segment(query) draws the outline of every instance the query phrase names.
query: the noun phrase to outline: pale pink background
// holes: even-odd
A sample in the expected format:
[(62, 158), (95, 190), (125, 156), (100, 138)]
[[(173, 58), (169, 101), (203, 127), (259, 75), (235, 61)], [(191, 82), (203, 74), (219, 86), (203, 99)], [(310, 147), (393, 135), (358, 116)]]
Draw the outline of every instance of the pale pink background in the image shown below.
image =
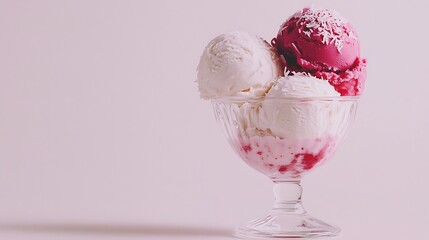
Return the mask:
[[(231, 151), (217, 126), (209, 103), (200, 101), (194, 81), (200, 53), (211, 38), (224, 31), (243, 30), (257, 34), (269, 40), (275, 35), (279, 26), (290, 14), (314, 1), (287, 1), (283, 0), (257, 1), (172, 1), (12, 1), (1, 0), (0, 8), (0, 239), (229, 239), (229, 231), (238, 224), (265, 213), (272, 205), (271, 184), (267, 178), (249, 168)], [(422, 239), (426, 237), (429, 211), (429, 196), (428, 97), (427, 57), (428, 53), (427, 15), (425, 1), (384, 1), (317, 1), (318, 6), (334, 8), (348, 18), (358, 30), (362, 53), (369, 61), (367, 90), (360, 104), (356, 123), (341, 148), (332, 160), (303, 179), (305, 206), (311, 214), (341, 227), (343, 231), (337, 239)]]

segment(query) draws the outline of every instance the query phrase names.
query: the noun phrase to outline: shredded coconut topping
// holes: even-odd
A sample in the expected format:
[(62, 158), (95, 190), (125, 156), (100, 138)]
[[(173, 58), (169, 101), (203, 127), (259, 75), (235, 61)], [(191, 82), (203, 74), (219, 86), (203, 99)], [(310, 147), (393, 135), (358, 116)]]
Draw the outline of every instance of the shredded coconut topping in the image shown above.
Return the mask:
[(307, 77), (313, 77), (312, 75), (306, 72), (299, 72), (288, 70), (286, 67), (284, 71), (284, 76), (292, 76)]
[[(346, 24), (348, 23), (347, 19), (343, 18), (339, 13), (333, 10), (325, 9), (320, 9), (312, 7), (308, 7), (303, 9), (292, 16), (288, 21), (295, 18), (297, 19), (296, 24), (299, 28), (299, 33), (303, 33), (308, 37), (312, 36), (311, 35), (320, 37), (322, 43), (327, 45), (334, 44), (340, 54), (343, 47), (343, 42), (347, 36), (353, 39), (357, 39), (355, 34), (352, 29), (347, 29)], [(286, 23), (282, 30), (288, 27)]]

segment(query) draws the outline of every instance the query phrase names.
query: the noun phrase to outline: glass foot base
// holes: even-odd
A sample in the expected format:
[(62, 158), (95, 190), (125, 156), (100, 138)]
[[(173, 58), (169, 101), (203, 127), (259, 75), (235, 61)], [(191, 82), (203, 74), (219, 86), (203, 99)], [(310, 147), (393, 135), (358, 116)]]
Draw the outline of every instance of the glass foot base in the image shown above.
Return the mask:
[(322, 237), (335, 236), (340, 232), (339, 228), (330, 225), (312, 217), (306, 214), (276, 213), (272, 213), (266, 217), (252, 221), (246, 225), (237, 228), (234, 233), (235, 237), (256, 239), (273, 238), (299, 238)]

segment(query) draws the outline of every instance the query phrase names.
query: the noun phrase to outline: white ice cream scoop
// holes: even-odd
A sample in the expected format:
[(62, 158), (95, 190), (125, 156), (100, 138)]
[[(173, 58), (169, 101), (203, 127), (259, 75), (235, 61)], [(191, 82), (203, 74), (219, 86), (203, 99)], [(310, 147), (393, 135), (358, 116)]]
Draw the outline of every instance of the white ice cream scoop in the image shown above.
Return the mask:
[(252, 96), (257, 97), (265, 94), (271, 83), (279, 78), (283, 72), (277, 52), (268, 43), (258, 36), (244, 32), (230, 32), (218, 36), (209, 43), (202, 54), (197, 70), (197, 81), (200, 94), (202, 99), (210, 99), (218, 97), (231, 96)]
[[(316, 104), (312, 101), (306, 101), (305, 98), (311, 99), (323, 97), (339, 97), (340, 95), (327, 81), (310, 76), (300, 75), (282, 77), (273, 85), (259, 105), (251, 104), (246, 104), (242, 105), (240, 111), (245, 114), (240, 115), (249, 117), (241, 119), (247, 127), (246, 131), (248, 135), (270, 135), (282, 138), (312, 138), (323, 137), (322, 135), (327, 133), (334, 134), (331, 130), (334, 131), (338, 128), (334, 126), (343, 115), (340, 108), (334, 102), (319, 102)], [(281, 105), (275, 98), (290, 98), (290, 101), (283, 101)]]
[(268, 97), (296, 97), (300, 98), (311, 97), (328, 97), (341, 96), (328, 81), (314, 77), (298, 73), (291, 76), (286, 76), (279, 79), (273, 86), (266, 95)]

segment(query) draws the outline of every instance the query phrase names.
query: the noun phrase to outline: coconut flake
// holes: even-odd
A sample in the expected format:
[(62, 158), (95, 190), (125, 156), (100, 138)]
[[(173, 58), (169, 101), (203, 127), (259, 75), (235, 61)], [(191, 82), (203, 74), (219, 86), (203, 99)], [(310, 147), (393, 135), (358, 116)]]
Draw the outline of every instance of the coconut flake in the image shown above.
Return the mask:
[(306, 29), (299, 32), (302, 32), (309, 37), (310, 33), (316, 36), (321, 36), (323, 44), (329, 45), (330, 44), (334, 44), (340, 54), (343, 47), (343, 42), (347, 36), (354, 39), (357, 39), (355, 35), (352, 30), (347, 31), (346, 27), (344, 26), (348, 23), (347, 19), (343, 18), (339, 13), (333, 10), (324, 9), (320, 9), (312, 7), (308, 7), (303, 9), (292, 16), (291, 18), (298, 18), (295, 25), (305, 27)]

